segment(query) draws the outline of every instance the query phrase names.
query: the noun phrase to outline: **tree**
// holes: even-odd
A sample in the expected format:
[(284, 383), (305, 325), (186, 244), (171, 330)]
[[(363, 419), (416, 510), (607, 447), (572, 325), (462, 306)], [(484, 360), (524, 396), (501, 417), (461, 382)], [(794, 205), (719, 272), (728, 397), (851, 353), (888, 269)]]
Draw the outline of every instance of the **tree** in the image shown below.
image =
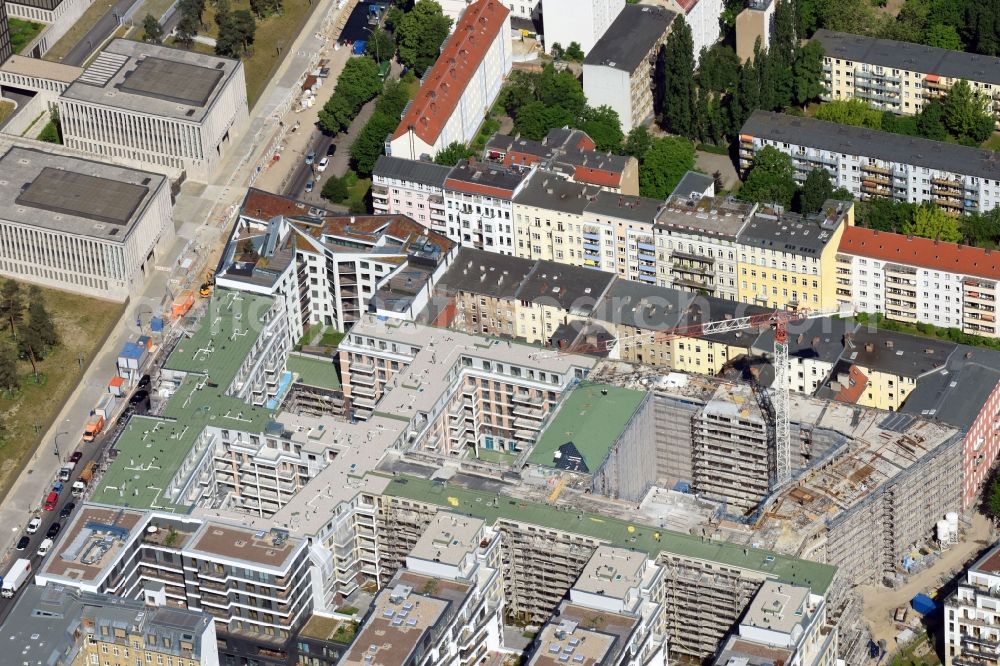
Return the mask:
[(795, 104), (802, 106), (822, 95), (824, 91), (823, 80), (823, 49), (820, 43), (814, 40), (809, 42), (799, 50), (792, 68), (792, 86), (793, 100)]
[(175, 41), (180, 44), (188, 48), (194, 43), (194, 38), (197, 34), (200, 23), (198, 19), (191, 15), (183, 14), (182, 15), (175, 30)]
[(281, 0), (250, 0), (250, 9), (257, 18), (265, 18), (273, 14), (281, 12), (282, 4)]
[(960, 51), (964, 50), (964, 46), (956, 28), (952, 25), (933, 24), (926, 31), (924, 37), (923, 42), (930, 46), (952, 50)]
[(5, 345), (0, 348), (0, 389), (9, 393), (20, 389), (20, 381), (17, 366), (17, 360), (10, 346)]
[(45, 358), (45, 344), (39, 336), (37, 331), (28, 326), (22, 330), (17, 342), (18, 351), (20, 357), (28, 360), (31, 364), (36, 383), (38, 379), (38, 374), (37, 363)]
[(250, 11), (246, 10), (236, 10), (233, 14), (233, 22), (242, 42), (245, 52), (255, 42), (256, 22)]
[(968, 214), (961, 218), (961, 225), (964, 241), (969, 244), (981, 247), (996, 248), (1000, 242), (1000, 208), (994, 208), (984, 213), (975, 212)]
[(578, 62), (582, 62), (585, 56), (580, 44), (574, 40), (565, 50), (565, 58), (571, 61)]
[(916, 117), (916, 127), (918, 135), (933, 140), (944, 141), (948, 139), (948, 132), (943, 122), (943, 109), (942, 105), (939, 101), (934, 100), (924, 106)]
[(823, 169), (813, 169), (807, 176), (796, 196), (797, 202), (796, 211), (805, 214), (814, 213), (820, 211), (824, 202), (828, 199), (832, 198), (834, 190), (829, 173)]
[(974, 91), (966, 80), (960, 80), (953, 85), (943, 99), (941, 119), (947, 131), (960, 142), (975, 145), (982, 143), (994, 130), (994, 119), (990, 109), (990, 102), (980, 91)]
[(650, 147), (640, 163), (639, 171), (640, 193), (644, 196), (665, 200), (687, 171), (694, 167), (695, 159), (694, 145), (689, 140), (682, 137), (662, 137), (652, 139)]
[(331, 96), (319, 113), (320, 128), (332, 135), (347, 129), (363, 105), (375, 97), (383, 87), (378, 64), (370, 57), (349, 58), (337, 80), (337, 84)]
[(343, 179), (335, 176), (331, 176), (324, 185), (321, 191), (321, 196), (326, 199), (335, 203), (341, 203), (347, 200), (349, 195), (347, 186)]
[(391, 36), (384, 30), (380, 29), (376, 29), (370, 35), (365, 47), (365, 51), (366, 55), (376, 58), (378, 63), (391, 60), (395, 53), (395, 42)]
[(5, 281), (0, 289), (0, 315), (9, 327), (13, 338), (17, 339), (17, 329), (24, 316), (24, 307), (20, 285), (15, 281), (9, 279)]
[(624, 135), (621, 128), (621, 124), (617, 112), (608, 106), (604, 105), (596, 109), (586, 106), (582, 115), (577, 121), (576, 126), (587, 133), (595, 142), (597, 150), (617, 152), (620, 148)]
[(58, 345), (60, 340), (56, 327), (49, 314), (44, 302), (44, 296), (38, 287), (33, 286), (29, 291), (28, 326), (35, 330), (42, 343), (49, 349)]
[(956, 217), (949, 215), (936, 206), (926, 204), (918, 207), (911, 220), (903, 225), (902, 233), (927, 238), (956, 243), (963, 239), (959, 221)]
[(220, 32), (225, 24), (229, 24), (232, 18), (232, 13), (229, 0), (217, 0), (216, 5), (216, 10), (214, 20)]
[(413, 79), (413, 75), (409, 74), (403, 80), (390, 82), (376, 104), (373, 115), (362, 129), (350, 150), (353, 167), (357, 173), (366, 176), (371, 174), (378, 156), (383, 153), (385, 137), (398, 125), (400, 116), (409, 100), (408, 89)]
[(575, 120), (574, 115), (561, 106), (548, 106), (538, 100), (533, 100), (520, 109), (514, 119), (514, 127), (518, 133), (529, 139), (539, 141), (545, 137), (550, 129), (569, 125)]
[(727, 93), (735, 87), (739, 78), (741, 64), (738, 56), (731, 46), (722, 43), (718, 43), (709, 48), (703, 49), (700, 56), (697, 82), (700, 89), (720, 93)]
[(410, 11), (404, 14), (396, 26), (395, 33), (398, 46), (399, 60), (404, 64), (414, 69), (419, 76), (432, 66), (439, 54), (441, 45), (450, 32), (451, 19), (443, 14), (441, 7), (435, 0), (418, 0)]
[(695, 126), (695, 88), (693, 42), (692, 30), (680, 14), (674, 20), (665, 44), (662, 91), (663, 91), (662, 110), (662, 123), (665, 129), (673, 133), (690, 138), (694, 136)]
[(641, 160), (649, 149), (651, 145), (652, 139), (647, 129), (644, 125), (640, 125), (633, 128), (629, 133), (625, 141), (623, 148), (623, 152), (627, 155), (635, 157)]
[(917, 207), (917, 205), (886, 198), (874, 198), (862, 202), (857, 212), (857, 221), (859, 225), (872, 229), (883, 231), (900, 232), (903, 227), (911, 221)]
[(157, 20), (152, 14), (147, 13), (143, 20), (143, 32), (142, 41), (144, 42), (158, 45), (162, 43), (164, 32), (163, 28)]
[(555, 60), (562, 60), (565, 56), (565, 50), (559, 42), (554, 42), (550, 48), (550, 52), (552, 56)]
[(994, 478), (990, 484), (988, 493), (984, 496), (984, 507), (985, 511), (996, 524), (1000, 518), (1000, 478)]
[(765, 204), (778, 204), (789, 208), (797, 188), (794, 176), (795, 170), (790, 157), (772, 146), (766, 146), (754, 157), (750, 171), (739, 194), (741, 198), (747, 201)]
[(435, 155), (434, 163), (447, 166), (453, 166), (463, 159), (467, 158), (474, 153), (465, 144), (456, 141), (450, 144), (440, 151)]
[(876, 129), (882, 129), (883, 113), (875, 109), (861, 99), (853, 99), (841, 100), (837, 99), (820, 105), (814, 116), (818, 119), (836, 123)]

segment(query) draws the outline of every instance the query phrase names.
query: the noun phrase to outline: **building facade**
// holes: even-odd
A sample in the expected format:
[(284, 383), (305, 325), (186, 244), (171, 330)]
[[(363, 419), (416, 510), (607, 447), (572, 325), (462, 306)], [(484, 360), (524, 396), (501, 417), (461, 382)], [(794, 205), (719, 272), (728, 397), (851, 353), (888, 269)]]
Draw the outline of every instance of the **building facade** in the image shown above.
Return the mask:
[(530, 172), (519, 169), (502, 167), (470, 159), (461, 161), (450, 173), (444, 184), (444, 200), (447, 219), (447, 237), (465, 247), (472, 247), (502, 254), (512, 255), (516, 253), (513, 199), (521, 190)]
[(702, 49), (709, 48), (718, 41), (721, 34), (719, 18), (723, 10), (723, 0), (672, 0), (667, 6), (683, 13), (687, 22), (691, 28), (693, 41), (693, 52), (696, 64), (700, 56)]
[(74, 156), (13, 147), (0, 158), (0, 170), (6, 179), (0, 189), (0, 272), (13, 278), (86, 295), (121, 301), (139, 292), (155, 267), (156, 255), (167, 253), (174, 239), (170, 189), (166, 178), (156, 174), (88, 160)]
[(583, 265), (583, 255), (580, 238), (573, 233), (578, 232), (586, 209), (592, 199), (599, 192), (598, 188), (564, 180), (554, 173), (535, 169), (531, 172), (513, 199), (513, 209), (515, 252), (516, 256), (527, 259), (545, 259), (573, 265)]
[(512, 67), (512, 48), (510, 36), (510, 11), (498, 0), (479, 0), (465, 9), (452, 35), (447, 39), (435, 64), (424, 76), (421, 87), (387, 144), (387, 155), (409, 159), (431, 158), (454, 142), (469, 144), (497, 97), (505, 79)]
[(405, 215), (419, 224), (443, 235), (447, 235), (447, 221), (444, 202), (444, 183), (451, 171), (450, 167), (419, 161), (381, 155), (378, 159), (373, 174), (372, 198), (374, 213)]
[(761, 50), (766, 51), (769, 47), (774, 28), (774, 14), (778, 0), (751, 0), (746, 7), (737, 15), (735, 27), (736, 33), (736, 52), (742, 62), (752, 60), (756, 46), (759, 40)]
[(110, 42), (82, 75), (61, 94), (58, 103), (64, 141), (67, 146), (130, 164), (163, 172), (175, 178), (183, 174), (193, 180), (204, 181), (213, 175), (223, 153), (248, 120), (248, 103), (242, 62), (155, 45), (120, 39)]
[(551, 53), (554, 45), (559, 44), (564, 50), (573, 42), (577, 42), (584, 53), (588, 54), (614, 21), (625, 5), (625, 0), (547, 0), (542, 2), (543, 29), (546, 52)]
[(771, 146), (792, 157), (797, 180), (802, 181), (811, 170), (818, 168), (828, 171), (835, 187), (845, 187), (858, 199), (884, 197), (908, 203), (932, 203), (952, 214), (991, 210), (1000, 203), (1000, 169), (994, 161), (993, 152), (974, 148), (783, 114), (757, 111), (741, 128), (739, 153), (741, 168), (745, 171), (751, 167), (754, 155), (766, 146)]
[(944, 653), (946, 666), (961, 666), (965, 664), (991, 664), (1000, 663), (1000, 632), (999, 625), (997, 588), (1000, 583), (1000, 547), (995, 546), (965, 572), (964, 580), (960, 580), (957, 589), (944, 601)]

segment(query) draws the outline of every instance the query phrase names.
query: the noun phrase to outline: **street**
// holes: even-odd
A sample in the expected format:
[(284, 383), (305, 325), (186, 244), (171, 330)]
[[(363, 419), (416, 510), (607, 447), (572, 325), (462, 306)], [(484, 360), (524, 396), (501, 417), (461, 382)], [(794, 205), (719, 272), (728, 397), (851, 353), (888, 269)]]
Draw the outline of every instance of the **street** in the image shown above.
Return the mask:
[(101, 18), (94, 26), (70, 51), (62, 60), (62, 63), (77, 66), (82, 66), (96, 49), (100, 48), (106, 39), (113, 34), (120, 24), (121, 19), (138, 0), (118, 0)]

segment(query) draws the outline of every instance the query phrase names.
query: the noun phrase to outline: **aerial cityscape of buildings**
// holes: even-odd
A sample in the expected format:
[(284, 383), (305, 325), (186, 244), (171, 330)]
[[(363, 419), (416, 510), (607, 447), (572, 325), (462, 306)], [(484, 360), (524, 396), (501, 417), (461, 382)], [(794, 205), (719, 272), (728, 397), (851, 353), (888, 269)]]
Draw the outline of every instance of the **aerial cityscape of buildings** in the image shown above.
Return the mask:
[[(798, 0), (444, 0), (223, 4), (13, 0), (0, 7), (0, 515), (8, 528), (0, 568), (0, 639), (20, 666), (668, 666), (872, 666), (880, 664), (1000, 665), (1000, 330), (998, 59), (964, 28), (919, 44), (833, 30), (829, 16), (803, 14)], [(887, 22), (912, 12), (863, 4)], [(853, 109), (833, 123), (825, 108)]]

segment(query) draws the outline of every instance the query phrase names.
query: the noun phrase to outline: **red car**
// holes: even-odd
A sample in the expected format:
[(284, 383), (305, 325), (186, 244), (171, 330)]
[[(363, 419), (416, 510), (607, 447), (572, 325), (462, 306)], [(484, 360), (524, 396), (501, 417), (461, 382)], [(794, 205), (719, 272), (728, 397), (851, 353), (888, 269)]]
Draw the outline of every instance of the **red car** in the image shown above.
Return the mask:
[(79, 451), (75, 451), (70, 457), (70, 462), (74, 463), (78, 463), (82, 458), (83, 453)]
[(59, 498), (59, 494), (53, 491), (49, 493), (45, 500), (44, 507), (44, 511), (53, 511), (56, 507), (58, 503)]

